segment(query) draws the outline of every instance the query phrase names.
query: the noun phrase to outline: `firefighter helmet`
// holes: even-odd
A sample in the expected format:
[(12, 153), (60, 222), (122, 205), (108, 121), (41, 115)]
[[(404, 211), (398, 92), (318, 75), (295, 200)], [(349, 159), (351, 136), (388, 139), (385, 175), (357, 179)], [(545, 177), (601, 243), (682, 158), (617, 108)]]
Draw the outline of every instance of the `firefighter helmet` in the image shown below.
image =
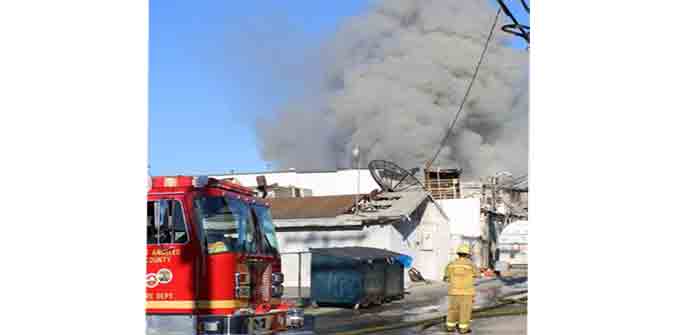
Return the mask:
[(470, 250), (470, 246), (467, 244), (462, 244), (457, 250), (457, 254), (471, 254)]

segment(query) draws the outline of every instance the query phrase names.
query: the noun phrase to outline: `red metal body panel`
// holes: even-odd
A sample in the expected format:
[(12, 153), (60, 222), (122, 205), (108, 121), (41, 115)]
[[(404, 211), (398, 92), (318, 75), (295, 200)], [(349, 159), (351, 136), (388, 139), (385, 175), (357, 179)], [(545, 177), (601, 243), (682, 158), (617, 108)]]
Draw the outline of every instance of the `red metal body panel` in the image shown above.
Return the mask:
[(248, 306), (248, 302), (244, 300), (235, 299), (234, 294), (234, 273), (239, 262), (242, 257), (240, 254), (228, 253), (219, 253), (221, 254), (208, 255), (206, 265), (207, 271), (207, 275), (204, 279), (202, 292), (200, 298), (201, 300), (218, 301), (233, 301), (232, 306), (223, 306), (214, 304), (207, 306), (201, 306), (198, 312), (201, 314), (232, 314), (238, 308)]

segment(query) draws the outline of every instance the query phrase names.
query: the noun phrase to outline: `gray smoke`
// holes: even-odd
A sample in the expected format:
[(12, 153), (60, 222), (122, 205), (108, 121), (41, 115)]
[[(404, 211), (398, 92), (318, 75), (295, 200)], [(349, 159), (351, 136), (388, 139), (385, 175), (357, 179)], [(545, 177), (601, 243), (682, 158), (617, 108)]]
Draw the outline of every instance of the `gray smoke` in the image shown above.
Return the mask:
[[(434, 155), (460, 103), (488, 34), (496, 9), (486, 1), (445, 0), (425, 1), (392, 0), (379, 2), (369, 12), (346, 21), (324, 47), (319, 60), (315, 65), (320, 75), (311, 74), (298, 84), (310, 87), (308, 94), (296, 99), (277, 111), (274, 119), (258, 122), (258, 132), (263, 158), (283, 168), (312, 169), (350, 168), (350, 154), (354, 146), (360, 146), (363, 165), (373, 158), (391, 160), (406, 168), (422, 166)], [(515, 174), (527, 173), (528, 131), (528, 52), (505, 47), (505, 33), (497, 30), (466, 105), (447, 144), (433, 166), (464, 168), (465, 175), (482, 176), (505, 170)]]

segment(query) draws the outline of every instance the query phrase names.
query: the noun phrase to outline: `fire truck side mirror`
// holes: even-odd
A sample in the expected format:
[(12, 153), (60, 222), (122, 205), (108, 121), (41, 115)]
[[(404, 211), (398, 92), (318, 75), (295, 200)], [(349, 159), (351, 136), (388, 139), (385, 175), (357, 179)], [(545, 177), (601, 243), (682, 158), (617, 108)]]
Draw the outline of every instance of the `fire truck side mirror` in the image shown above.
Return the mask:
[(262, 198), (265, 198), (267, 195), (267, 186), (266, 177), (263, 175), (261, 175), (256, 177), (257, 187), (262, 193)]
[(259, 176), (257, 176), (256, 179), (257, 185), (258, 187), (267, 186), (266, 177), (263, 175)]

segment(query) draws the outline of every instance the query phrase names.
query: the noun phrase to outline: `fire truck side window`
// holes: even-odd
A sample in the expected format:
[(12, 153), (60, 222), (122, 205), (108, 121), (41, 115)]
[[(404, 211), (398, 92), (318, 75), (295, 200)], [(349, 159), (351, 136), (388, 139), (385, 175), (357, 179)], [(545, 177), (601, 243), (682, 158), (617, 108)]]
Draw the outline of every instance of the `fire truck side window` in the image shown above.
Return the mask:
[(246, 227), (245, 236), (245, 249), (248, 253), (257, 254), (260, 249), (259, 244), (259, 240), (258, 235), (256, 231), (254, 218), (251, 207), (247, 207)]
[(148, 201), (147, 204), (147, 244), (156, 244), (156, 235), (157, 235), (156, 231), (154, 211), (154, 204), (152, 201)]
[(161, 200), (157, 201), (147, 201), (147, 244), (187, 243), (188, 235), (182, 207), (179, 201), (175, 200)]
[(261, 232), (262, 238), (261, 237), (263, 253), (268, 254), (276, 254), (278, 251), (278, 242), (276, 236), (275, 228), (271, 217), (269, 208), (263, 206), (257, 205), (253, 205), (252, 207), (255, 213), (257, 219), (260, 225)]

